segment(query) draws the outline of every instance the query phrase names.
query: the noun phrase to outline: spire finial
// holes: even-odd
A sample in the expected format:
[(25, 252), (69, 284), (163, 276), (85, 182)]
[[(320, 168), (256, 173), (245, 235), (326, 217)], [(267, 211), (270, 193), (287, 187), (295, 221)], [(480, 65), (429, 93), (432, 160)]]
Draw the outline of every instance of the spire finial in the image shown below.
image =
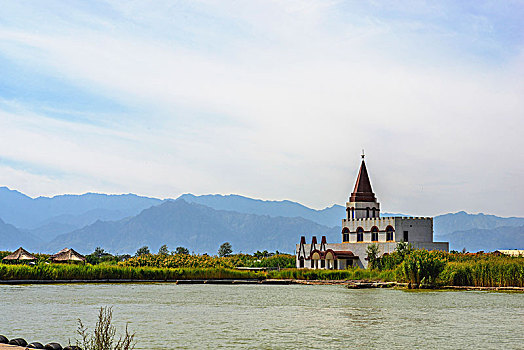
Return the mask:
[(361, 154), (362, 160), (364, 160), (365, 156), (364, 149), (362, 149), (362, 156)]

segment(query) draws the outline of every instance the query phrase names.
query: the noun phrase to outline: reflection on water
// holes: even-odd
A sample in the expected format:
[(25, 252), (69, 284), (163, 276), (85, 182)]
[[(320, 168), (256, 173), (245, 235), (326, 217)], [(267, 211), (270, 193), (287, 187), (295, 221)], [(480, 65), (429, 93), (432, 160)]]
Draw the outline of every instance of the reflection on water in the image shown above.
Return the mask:
[(304, 348), (416, 348), (463, 349), (467, 348), (524, 349), (524, 294), (483, 292), (447, 292), (433, 291), (415, 292), (381, 289), (350, 290), (341, 286), (273, 285), (182, 285), (156, 283), (152, 284), (88, 284), (0, 286), (0, 333), (9, 337), (20, 336), (29, 341), (57, 341), (65, 344), (74, 339), (78, 317), (92, 327), (100, 306), (114, 306), (114, 320), (120, 329), (128, 322), (137, 335), (139, 349), (192, 348), (258, 348), (265, 349)]

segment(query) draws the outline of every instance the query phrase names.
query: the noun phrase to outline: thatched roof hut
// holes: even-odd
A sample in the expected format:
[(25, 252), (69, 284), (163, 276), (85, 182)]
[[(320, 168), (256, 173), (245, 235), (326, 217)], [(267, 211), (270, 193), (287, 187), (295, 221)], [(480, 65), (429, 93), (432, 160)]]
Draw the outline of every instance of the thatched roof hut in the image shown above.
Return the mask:
[(36, 257), (21, 247), (16, 250), (16, 251), (9, 255), (3, 258), (2, 260), (6, 262), (32, 261), (36, 260)]
[(71, 248), (65, 248), (53, 255), (49, 257), (52, 262), (85, 262), (86, 258)]

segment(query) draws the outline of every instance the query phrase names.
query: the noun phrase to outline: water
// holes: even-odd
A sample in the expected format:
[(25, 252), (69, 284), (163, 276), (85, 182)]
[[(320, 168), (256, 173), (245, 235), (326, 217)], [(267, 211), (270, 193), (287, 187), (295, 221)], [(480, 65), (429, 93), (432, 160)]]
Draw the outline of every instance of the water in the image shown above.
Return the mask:
[(138, 349), (250, 348), (271, 349), (304, 348), (358, 348), (400, 349), (409, 348), (456, 349), (475, 348), (490, 349), (524, 349), (524, 294), (464, 291), (407, 291), (382, 289), (350, 290), (341, 286), (273, 285), (179, 285), (164, 283), (148, 284), (93, 284), (0, 286), (0, 333), (10, 337), (23, 337), (29, 341), (68, 343), (68, 339), (74, 339), (78, 317), (92, 328), (100, 306), (113, 306), (115, 323), (120, 330), (129, 321), (129, 327), (137, 332)]

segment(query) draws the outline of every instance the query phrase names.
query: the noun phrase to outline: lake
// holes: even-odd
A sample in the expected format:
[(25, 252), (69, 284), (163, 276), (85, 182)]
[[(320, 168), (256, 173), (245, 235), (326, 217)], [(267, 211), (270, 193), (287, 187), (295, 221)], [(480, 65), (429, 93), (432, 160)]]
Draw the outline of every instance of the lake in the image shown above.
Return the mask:
[(367, 348), (394, 349), (415, 348), (448, 349), (480, 348), (485, 349), (524, 349), (524, 293), (514, 293), (463, 291), (411, 291), (380, 289), (352, 290), (336, 285), (178, 285), (170, 283), (146, 283), (142, 284), (68, 284), (46, 285), (0, 285), (0, 333), (10, 337), (22, 337), (29, 341), (51, 342), (57, 341), (64, 345), (75, 338), (78, 317), (92, 329), (100, 306), (113, 306), (115, 324), (121, 330), (129, 321), (129, 328), (137, 332), (137, 349), (196, 348), (247, 348), (274, 349), (301, 348)]

